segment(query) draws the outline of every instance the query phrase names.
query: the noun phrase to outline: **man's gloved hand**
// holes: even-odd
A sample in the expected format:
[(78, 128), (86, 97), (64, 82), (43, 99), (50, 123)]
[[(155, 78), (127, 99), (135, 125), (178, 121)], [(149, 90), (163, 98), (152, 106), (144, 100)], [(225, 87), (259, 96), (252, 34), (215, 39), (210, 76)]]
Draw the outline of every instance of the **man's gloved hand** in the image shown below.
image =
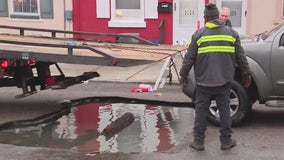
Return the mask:
[(180, 81), (180, 82), (183, 86), (187, 86), (188, 85), (188, 81), (187, 77), (183, 76), (181, 76)]
[(242, 79), (242, 81), (245, 87), (247, 88), (251, 85), (251, 81), (252, 79), (250, 74), (243, 74)]

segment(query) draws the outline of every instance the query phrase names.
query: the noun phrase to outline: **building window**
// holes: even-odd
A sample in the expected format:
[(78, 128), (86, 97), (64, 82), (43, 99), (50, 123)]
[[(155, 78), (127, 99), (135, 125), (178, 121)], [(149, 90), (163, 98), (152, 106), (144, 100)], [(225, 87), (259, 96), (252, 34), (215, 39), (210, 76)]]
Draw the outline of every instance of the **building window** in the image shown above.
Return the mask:
[(13, 11), (14, 13), (33, 14), (38, 14), (38, 0), (13, 0)]
[(13, 0), (12, 3), (12, 15), (10, 16), (20, 17), (18, 16), (28, 17), (30, 16), (32, 18), (39, 18), (39, 0)]
[(140, 0), (116, 0), (116, 9), (132, 9), (139, 10), (141, 8), (140, 4)]
[(109, 27), (146, 27), (146, 24), (144, 20), (144, 0), (112, 0), (111, 3), (111, 19), (109, 22)]
[[(53, 1), (54, 0), (10, 0), (0, 0), (0, 16), (6, 16), (6, 17), (10, 16), (10, 18), (29, 19), (52, 19), (54, 18)], [(8, 1), (10, 6), (8, 10), (8, 8)]]
[(198, 20), (198, 0), (180, 0), (179, 3), (179, 11), (180, 9), (179, 16), (179, 24), (182, 25), (189, 25), (196, 24), (196, 23)]

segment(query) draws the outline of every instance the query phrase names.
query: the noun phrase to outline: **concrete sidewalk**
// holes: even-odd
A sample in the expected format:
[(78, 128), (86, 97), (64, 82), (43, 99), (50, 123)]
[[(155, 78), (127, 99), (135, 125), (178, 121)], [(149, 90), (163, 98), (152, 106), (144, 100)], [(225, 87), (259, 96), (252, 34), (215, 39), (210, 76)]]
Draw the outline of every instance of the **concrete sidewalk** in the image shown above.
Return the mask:
[[(162, 69), (166, 60), (165, 58), (164, 60), (147, 64), (128, 67), (108, 66), (87, 65), (69, 64), (59, 64), (66, 76), (77, 76), (83, 73), (83, 72), (94, 71), (99, 72), (100, 76), (93, 79), (90, 81), (96, 81), (117, 82), (141, 82), (146, 83), (148, 82), (155, 83), (159, 77), (160, 74), (162, 74)], [(174, 60), (177, 70), (177, 72), (176, 72), (173, 66), (169, 68), (171, 68), (172, 78), (172, 82), (174, 83), (178, 83), (179, 81), (178, 80), (177, 73), (178, 72), (182, 63), (182, 59), (181, 55), (177, 55), (175, 59)], [(169, 82), (169, 78), (167, 78), (167, 82)], [(76, 65), (78, 67), (73, 67)], [(76, 68), (76, 70), (73, 69)]]

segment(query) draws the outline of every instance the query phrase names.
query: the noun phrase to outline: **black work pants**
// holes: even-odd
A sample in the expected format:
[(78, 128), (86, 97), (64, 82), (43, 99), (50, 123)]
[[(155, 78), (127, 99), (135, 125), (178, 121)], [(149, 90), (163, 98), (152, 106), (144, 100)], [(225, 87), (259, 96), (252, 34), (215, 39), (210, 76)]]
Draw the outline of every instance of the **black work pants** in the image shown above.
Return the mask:
[(231, 83), (224, 84), (226, 85), (215, 87), (208, 87), (197, 85), (196, 89), (195, 98), (195, 118), (193, 132), (195, 141), (200, 143), (204, 143), (205, 136), (205, 132), (207, 127), (207, 117), (209, 114), (209, 107), (211, 104), (212, 99), (216, 100), (217, 107), (219, 111), (220, 121), (220, 140), (221, 144), (226, 144), (230, 142), (231, 138), (232, 131), (231, 126), (230, 105), (230, 98), (229, 96), (231, 88)]

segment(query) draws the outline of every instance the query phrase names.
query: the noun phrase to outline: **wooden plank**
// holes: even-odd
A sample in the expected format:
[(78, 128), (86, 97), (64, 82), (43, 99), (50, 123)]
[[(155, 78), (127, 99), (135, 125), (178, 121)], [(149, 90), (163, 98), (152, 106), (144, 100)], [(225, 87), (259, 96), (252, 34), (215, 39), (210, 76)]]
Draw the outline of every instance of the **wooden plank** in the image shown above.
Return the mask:
[(133, 114), (129, 112), (126, 113), (120, 117), (118, 118), (110, 124), (105, 128), (104, 129), (100, 134), (105, 136), (107, 140), (114, 136), (114, 135), (118, 133), (122, 130), (130, 125), (134, 122), (135, 118)]

